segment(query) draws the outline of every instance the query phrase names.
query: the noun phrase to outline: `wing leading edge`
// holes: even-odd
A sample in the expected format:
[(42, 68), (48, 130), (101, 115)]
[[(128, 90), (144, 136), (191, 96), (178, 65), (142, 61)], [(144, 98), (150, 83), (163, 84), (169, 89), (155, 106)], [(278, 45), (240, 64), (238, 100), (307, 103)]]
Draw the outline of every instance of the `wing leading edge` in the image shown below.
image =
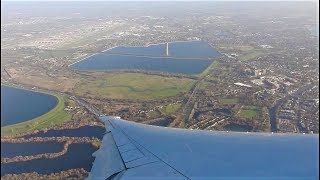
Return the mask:
[(319, 148), (318, 135), (254, 133), (219, 132), (213, 131), (191, 130), (160, 127), (142, 124), (126, 121), (116, 117), (106, 116), (99, 116), (100, 120), (104, 122), (106, 126), (106, 134), (103, 139), (102, 145), (98, 151), (94, 153), (95, 159), (90, 173), (88, 179), (190, 179), (318, 179), (319, 175)]

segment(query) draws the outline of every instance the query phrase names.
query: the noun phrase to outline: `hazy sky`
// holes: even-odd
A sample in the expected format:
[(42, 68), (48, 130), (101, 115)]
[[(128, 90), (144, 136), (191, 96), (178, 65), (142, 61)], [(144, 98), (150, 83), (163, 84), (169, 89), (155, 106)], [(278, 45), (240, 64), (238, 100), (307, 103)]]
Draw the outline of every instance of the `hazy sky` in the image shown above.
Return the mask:
[(55, 1), (59, 2), (68, 1), (86, 1), (90, 2), (99, 1), (101, 2), (106, 1), (104, 2), (111, 1), (142, 1), (149, 2), (147, 1), (154, 2), (158, 1), (162, 2), (169, 1), (169, 2), (176, 1), (187, 1), (191, 2), (191, 1), (195, 2), (206, 1), (221, 1), (219, 2), (228, 1), (250, 1), (263, 2), (272, 1), (270, 2), (279, 1), (288, 1), (295, 2), (299, 1), (312, 2), (316, 2), (317, 4), (317, 8), (319, 8), (319, 0), (1, 0), (1, 2), (5, 1), (6, 2), (14, 1), (15, 2), (21, 1), (25, 2), (30, 1), (40, 1), (38, 2)]
[[(94, 1), (311, 1), (318, 2), (318, 0), (91, 0)], [(0, 0), (3, 1), (92, 1), (90, 0)]]

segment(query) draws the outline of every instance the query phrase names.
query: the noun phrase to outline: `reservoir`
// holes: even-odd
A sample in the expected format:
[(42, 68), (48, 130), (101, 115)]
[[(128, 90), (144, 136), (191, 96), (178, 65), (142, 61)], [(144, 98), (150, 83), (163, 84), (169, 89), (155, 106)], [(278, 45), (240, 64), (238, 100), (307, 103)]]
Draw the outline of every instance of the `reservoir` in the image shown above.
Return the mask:
[(119, 54), (136, 55), (154, 56), (165, 56), (166, 54), (166, 45), (164, 44), (159, 44), (155, 45), (151, 45), (144, 47), (123, 47), (125, 46), (116, 47), (107, 51), (106, 52), (106, 53)]
[(65, 154), (56, 158), (50, 159), (39, 159), (27, 161), (7, 163), (1, 163), (1, 176), (7, 174), (16, 174), (36, 172), (40, 174), (46, 174), (55, 173), (66, 170), (71, 169), (83, 168), (87, 171), (90, 171), (94, 158), (91, 154), (98, 149), (89, 144), (71, 144)]
[(173, 73), (186, 74), (192, 75), (193, 74), (198, 74), (205, 70), (212, 62), (212, 60), (204, 59), (198, 60), (200, 59), (179, 59), (168, 57), (154, 57), (136, 56), (118, 55), (114, 55), (108, 54), (102, 53), (104, 54), (97, 54), (77, 63), (72, 65), (72, 68), (79, 70), (96, 70), (100, 71), (107, 70), (140, 70), (153, 71)]
[(44, 114), (48, 112), (56, 106), (59, 100), (54, 96), (42, 93), (21, 89), (5, 86), (1, 86), (1, 127), (18, 123), (33, 119)]
[[(207, 43), (202, 41), (184, 41), (182, 42), (175, 42), (163, 43), (154, 45), (135, 47), (128, 47), (122, 46), (113, 48), (109, 50), (105, 51), (105, 53), (112, 54), (132, 55), (149, 56), (164, 56), (175, 57), (198, 58), (214, 58), (220, 56), (220, 53), (217, 51)], [(168, 45), (168, 56), (167, 53), (167, 43)]]
[(39, 154), (50, 153), (55, 153), (59, 152), (63, 150), (63, 143), (61, 143), (53, 141), (49, 141), (45, 142), (37, 142), (17, 143), (1, 143), (1, 158), (11, 158), (17, 156), (27, 156)]
[(76, 70), (102, 71), (113, 70), (140, 70), (182, 74), (193, 75), (199, 74), (203, 71), (213, 62), (213, 58), (220, 56), (220, 53), (214, 49), (207, 43), (200, 41), (192, 41), (190, 42), (174, 42), (148, 46), (144, 47), (117, 47), (106, 51), (102, 53), (98, 53), (72, 65), (70, 67)]
[(202, 41), (193, 41), (189, 42), (179, 42), (169, 43), (169, 56), (178, 57), (198, 58), (214, 58), (220, 56), (220, 53), (214, 49), (209, 44)]

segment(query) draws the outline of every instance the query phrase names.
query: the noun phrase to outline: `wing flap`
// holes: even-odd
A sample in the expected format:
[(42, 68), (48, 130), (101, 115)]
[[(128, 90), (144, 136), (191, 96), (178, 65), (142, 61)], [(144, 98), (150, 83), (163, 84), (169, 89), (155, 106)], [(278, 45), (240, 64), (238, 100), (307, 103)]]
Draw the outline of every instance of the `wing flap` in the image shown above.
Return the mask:
[(118, 147), (120, 152), (121, 153), (132, 150), (135, 150), (136, 148), (131, 142), (130, 144), (126, 144), (122, 146)]
[(155, 162), (160, 162), (160, 160), (153, 155), (144, 148), (141, 146), (137, 144), (135, 144), (137, 147), (145, 156), (141, 158), (125, 163), (126, 167), (129, 168), (133, 168), (139, 166), (144, 165)]
[(95, 160), (92, 167), (88, 177), (87, 179), (106, 179), (109, 177), (126, 169), (121, 156), (115, 143), (111, 133), (107, 133), (103, 138), (101, 146), (93, 155), (94, 157), (95, 155)]
[(121, 155), (125, 163), (138, 159), (144, 157), (144, 155), (137, 149), (133, 150), (132, 150), (121, 153)]
[(161, 162), (153, 162), (155, 163), (150, 163), (146, 165), (140, 166), (130, 169), (126, 170), (125, 173), (122, 174), (121, 179), (121, 180), (130, 179), (130, 180), (135, 179), (140, 179), (138, 180), (145, 179), (149, 179), (145, 177), (152, 177), (152, 179), (157, 179), (161, 180), (166, 179), (171, 179), (178, 180), (187, 179), (187, 178), (183, 176), (173, 169), (165, 164)]

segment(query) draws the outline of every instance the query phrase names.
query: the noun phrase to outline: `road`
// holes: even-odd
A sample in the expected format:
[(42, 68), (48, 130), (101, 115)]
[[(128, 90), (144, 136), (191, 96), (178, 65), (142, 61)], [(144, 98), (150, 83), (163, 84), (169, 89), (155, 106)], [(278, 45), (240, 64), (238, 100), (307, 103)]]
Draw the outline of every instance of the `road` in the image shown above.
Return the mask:
[[(309, 83), (305, 85), (301, 87), (300, 87), (294, 91), (289, 92), (285, 97), (278, 99), (274, 102), (272, 107), (269, 110), (269, 115), (271, 128), (271, 132), (278, 132), (277, 123), (277, 116), (278, 108), (284, 103), (291, 97), (295, 97), (300, 98), (303, 94), (304, 92), (313, 87), (314, 86), (310, 83)], [(302, 130), (300, 127), (299, 130)], [(300, 122), (300, 118), (298, 121)]]

